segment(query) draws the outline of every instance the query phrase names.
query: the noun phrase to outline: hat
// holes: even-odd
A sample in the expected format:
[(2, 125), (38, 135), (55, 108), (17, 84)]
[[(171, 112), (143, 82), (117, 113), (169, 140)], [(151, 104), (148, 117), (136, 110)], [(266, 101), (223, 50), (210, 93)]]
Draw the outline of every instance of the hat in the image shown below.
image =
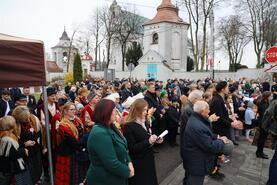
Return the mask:
[(48, 87), (47, 90), (47, 96), (50, 96), (57, 93), (56, 89), (52, 87)]
[(230, 93), (232, 93), (236, 91), (237, 90), (236, 87), (232, 86), (229, 88)]
[(160, 98), (163, 98), (167, 92), (166, 90), (163, 90), (160, 95)]
[(133, 97), (128, 97), (126, 101), (122, 103), (122, 106), (127, 109), (130, 108), (130, 107), (135, 100)]
[(173, 89), (174, 88), (174, 84), (170, 84), (168, 87), (168, 88)]
[(17, 96), (16, 96), (14, 100), (17, 101), (27, 101), (27, 97), (25, 95), (21, 94)]
[(89, 102), (98, 94), (96, 94), (92, 92), (91, 91), (87, 97), (88, 102)]
[(117, 99), (121, 98), (120, 97), (118, 93), (115, 93), (111, 94), (104, 98), (107, 99), (114, 101)]
[(147, 83), (150, 82), (155, 82), (155, 79), (153, 78), (149, 78), (147, 81)]
[(147, 85), (144, 85), (142, 88), (142, 92), (146, 91), (147, 89)]
[(234, 145), (232, 141), (230, 140), (228, 140), (228, 143), (224, 144), (224, 147), (222, 152), (224, 155), (228, 155), (232, 154), (234, 147)]
[(228, 85), (226, 81), (220, 81), (216, 86), (216, 91), (219, 92), (223, 89), (226, 88), (227, 84)]
[(67, 99), (61, 98), (59, 98), (58, 101), (58, 105), (61, 106), (62, 106), (67, 103)]
[(136, 99), (140, 99), (144, 98), (144, 97), (143, 93), (138, 93), (138, 94), (132, 97), (132, 98), (136, 100)]
[(248, 101), (247, 103), (247, 107), (252, 108), (254, 107), (254, 105), (253, 101)]
[(155, 87), (155, 91), (162, 91), (162, 87), (157, 85)]

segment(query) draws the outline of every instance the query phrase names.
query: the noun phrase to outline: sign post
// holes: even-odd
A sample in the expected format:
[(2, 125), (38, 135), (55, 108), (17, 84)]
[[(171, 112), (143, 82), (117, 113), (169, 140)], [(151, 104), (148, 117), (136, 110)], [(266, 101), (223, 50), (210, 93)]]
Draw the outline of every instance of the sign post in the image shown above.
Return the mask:
[(274, 46), (270, 48), (266, 51), (265, 55), (265, 59), (268, 63), (272, 65), (272, 64), (277, 63), (277, 46)]
[(271, 78), (270, 89), (271, 89), (273, 82), (273, 73), (276, 72), (277, 58), (277, 46), (274, 46), (270, 48), (266, 51), (265, 55), (265, 59), (272, 67), (265, 71), (267, 72), (271, 72)]
[(132, 63), (129, 63), (128, 66), (127, 66), (130, 73), (130, 81), (132, 77), (131, 74), (135, 67), (136, 66)]

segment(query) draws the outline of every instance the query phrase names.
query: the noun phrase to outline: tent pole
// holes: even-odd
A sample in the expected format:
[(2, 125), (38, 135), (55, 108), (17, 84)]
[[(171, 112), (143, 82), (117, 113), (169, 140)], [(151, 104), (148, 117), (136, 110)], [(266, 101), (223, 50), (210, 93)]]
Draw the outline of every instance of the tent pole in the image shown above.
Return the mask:
[(49, 163), (50, 182), (51, 185), (54, 185), (54, 182), (53, 167), (52, 155), (51, 146), (50, 133), (50, 129), (49, 114), (47, 110), (48, 110), (48, 104), (46, 88), (45, 86), (42, 87), (43, 91), (44, 108), (45, 120), (46, 131), (47, 143), (47, 147)]

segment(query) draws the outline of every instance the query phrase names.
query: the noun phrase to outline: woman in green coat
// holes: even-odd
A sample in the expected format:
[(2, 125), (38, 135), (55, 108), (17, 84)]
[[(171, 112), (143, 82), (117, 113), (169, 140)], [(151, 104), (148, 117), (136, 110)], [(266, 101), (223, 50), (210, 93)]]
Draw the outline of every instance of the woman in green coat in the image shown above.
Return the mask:
[(89, 185), (128, 185), (128, 178), (134, 176), (134, 169), (129, 157), (126, 140), (123, 136), (117, 129), (113, 123), (115, 119), (116, 114), (116, 110), (114, 102), (107, 99), (103, 99), (97, 103), (94, 112), (94, 120), (95, 124), (92, 129), (89, 136), (87, 145), (90, 159), (91, 162), (87, 174), (87, 180)]

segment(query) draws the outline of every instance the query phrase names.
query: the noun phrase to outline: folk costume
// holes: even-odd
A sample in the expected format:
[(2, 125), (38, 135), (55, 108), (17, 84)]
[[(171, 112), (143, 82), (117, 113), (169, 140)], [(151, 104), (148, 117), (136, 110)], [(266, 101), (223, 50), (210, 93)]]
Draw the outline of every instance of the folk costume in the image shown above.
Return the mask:
[(80, 179), (78, 162), (76, 158), (76, 154), (79, 150), (80, 148), (79, 141), (82, 136), (84, 129), (83, 130), (83, 125), (80, 119), (76, 117), (73, 117), (75, 118), (71, 120), (64, 118), (62, 118), (59, 127), (57, 131), (57, 155), (56, 168), (55, 177), (56, 177), (55, 181), (55, 185), (73, 185), (81, 183), (84, 179)]

